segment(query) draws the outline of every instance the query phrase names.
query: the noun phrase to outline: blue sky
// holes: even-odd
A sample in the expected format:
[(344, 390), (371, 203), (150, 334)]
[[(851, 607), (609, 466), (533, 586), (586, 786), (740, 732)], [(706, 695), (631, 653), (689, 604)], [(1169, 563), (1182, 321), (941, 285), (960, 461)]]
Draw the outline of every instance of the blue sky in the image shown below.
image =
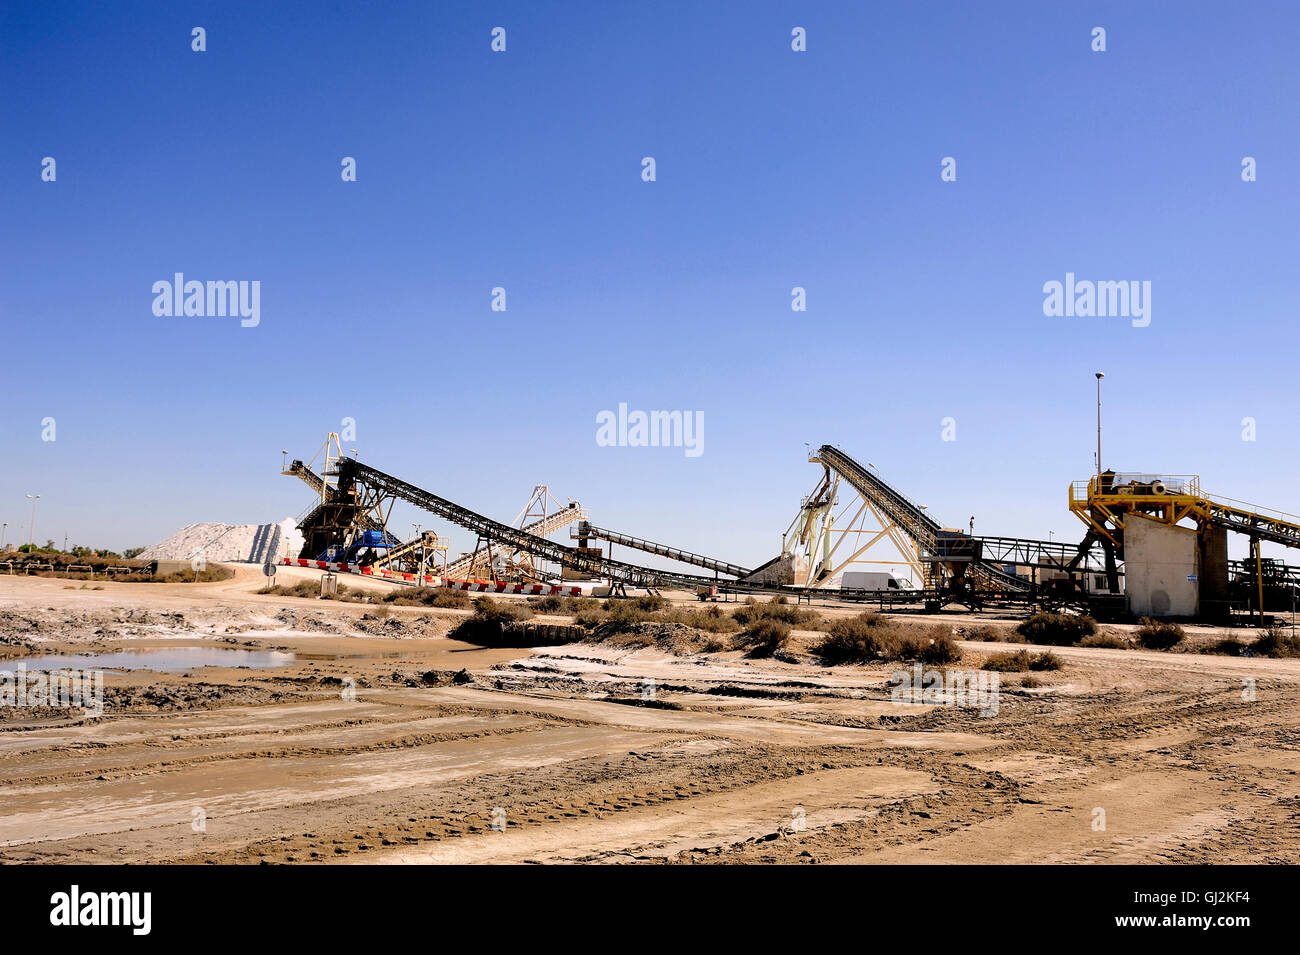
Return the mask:
[[(1095, 370), (1104, 370), (1104, 461), (1122, 469), (1201, 474), (1207, 489), (1300, 512), (1293, 421), (1297, 291), (1296, 7), (1282, 3), (534, 4), (4, 3), (0, 11), (0, 318), (3, 322), (0, 519), (27, 530), (26, 493), (42, 493), (35, 536), (117, 548), (152, 543), (191, 521), (269, 522), (308, 505), (306, 488), (278, 474), (282, 447), (305, 458), (350, 416), (362, 460), (492, 516), (510, 519), (538, 482), (585, 503), (597, 523), (744, 563), (766, 560), (818, 475), (802, 444), (833, 443), (867, 461), (953, 526), (975, 514), (977, 533), (1078, 539), (1083, 527), (1066, 510), (1067, 485), (1093, 468)], [(151, 284), (179, 272), (192, 279), (261, 281), (261, 322), (153, 315)], [(1042, 284), (1077, 277), (1152, 282), (1152, 321), (1044, 317)], [(705, 450), (597, 447), (595, 415), (618, 406), (703, 412)], [(358, 182), (340, 181), (341, 157), (357, 158)], [(490, 51), (492, 27), (507, 28), (507, 52)], [(1242, 157), (1257, 158), (1258, 182), (1241, 181)], [(807, 312), (791, 312), (791, 287), (807, 289)], [(657, 182), (641, 181), (641, 157), (656, 157)], [(792, 27), (807, 29), (807, 53), (790, 50)], [(942, 157), (957, 159), (957, 182), (940, 181)], [(191, 51), (191, 27), (207, 29), (207, 52)], [(507, 288), (508, 311), (490, 311), (494, 286)], [(1107, 29), (1107, 52), (1092, 52), (1092, 27)], [(40, 181), (44, 156), (56, 158), (57, 182)], [(1256, 418), (1257, 441), (1241, 441), (1243, 417)], [(41, 441), (43, 418), (56, 419), (57, 441)], [(940, 440), (943, 418), (955, 418), (957, 441)]]

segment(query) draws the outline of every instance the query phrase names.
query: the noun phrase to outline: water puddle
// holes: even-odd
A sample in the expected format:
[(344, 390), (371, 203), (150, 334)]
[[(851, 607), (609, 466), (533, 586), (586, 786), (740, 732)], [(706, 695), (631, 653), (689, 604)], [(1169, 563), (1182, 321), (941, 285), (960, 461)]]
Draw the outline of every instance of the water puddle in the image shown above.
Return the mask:
[(251, 668), (271, 668), (285, 666), (295, 661), (295, 654), (275, 651), (261, 651), (211, 647), (172, 647), (166, 648), (116, 651), (112, 653), (84, 654), (55, 654), (0, 661), (0, 671), (14, 671), (20, 662), (28, 671), (48, 671), (68, 668), (89, 670), (98, 669), (135, 669), (169, 673), (177, 673), (200, 667)]

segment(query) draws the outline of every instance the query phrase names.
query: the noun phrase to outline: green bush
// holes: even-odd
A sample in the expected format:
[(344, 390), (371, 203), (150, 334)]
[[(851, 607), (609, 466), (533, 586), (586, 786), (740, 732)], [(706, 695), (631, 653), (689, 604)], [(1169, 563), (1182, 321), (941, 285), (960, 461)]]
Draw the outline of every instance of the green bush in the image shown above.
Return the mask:
[(1041, 612), (1036, 612), (1018, 626), (1016, 631), (1028, 642), (1041, 645), (1064, 646), (1074, 645), (1086, 637), (1093, 636), (1096, 632), (1096, 621), (1087, 616)]
[(1185, 634), (1183, 628), (1173, 623), (1157, 621), (1150, 618), (1142, 618), (1140, 626), (1133, 632), (1139, 645), (1147, 649), (1163, 650), (1168, 649), (1183, 641)]

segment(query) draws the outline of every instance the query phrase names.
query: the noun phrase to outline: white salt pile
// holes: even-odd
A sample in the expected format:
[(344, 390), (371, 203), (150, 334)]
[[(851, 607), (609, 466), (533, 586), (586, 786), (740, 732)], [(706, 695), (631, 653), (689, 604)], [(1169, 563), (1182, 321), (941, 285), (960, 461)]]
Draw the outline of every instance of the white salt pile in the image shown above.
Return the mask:
[(286, 557), (297, 557), (303, 545), (303, 539), (293, 518), (287, 518), (278, 523), (234, 525), (214, 522), (205, 522), (188, 525), (168, 538), (148, 548), (138, 556), (144, 560), (181, 560), (190, 559), (200, 552), (208, 561), (247, 562), (261, 563)]

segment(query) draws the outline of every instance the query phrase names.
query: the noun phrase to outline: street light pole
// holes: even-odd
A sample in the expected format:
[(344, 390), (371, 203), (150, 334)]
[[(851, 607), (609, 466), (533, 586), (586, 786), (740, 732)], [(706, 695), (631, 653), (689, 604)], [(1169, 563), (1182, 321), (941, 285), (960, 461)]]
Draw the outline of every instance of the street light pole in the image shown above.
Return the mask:
[(1097, 383), (1097, 472), (1099, 480), (1102, 472), (1101, 457), (1101, 413), (1100, 386), (1101, 380), (1106, 376), (1101, 372), (1096, 372), (1095, 375)]
[(31, 520), (29, 528), (29, 544), (34, 545), (34, 523), (36, 508), (36, 504), (40, 497), (40, 494), (25, 494), (27, 498), (32, 500), (32, 509)]

